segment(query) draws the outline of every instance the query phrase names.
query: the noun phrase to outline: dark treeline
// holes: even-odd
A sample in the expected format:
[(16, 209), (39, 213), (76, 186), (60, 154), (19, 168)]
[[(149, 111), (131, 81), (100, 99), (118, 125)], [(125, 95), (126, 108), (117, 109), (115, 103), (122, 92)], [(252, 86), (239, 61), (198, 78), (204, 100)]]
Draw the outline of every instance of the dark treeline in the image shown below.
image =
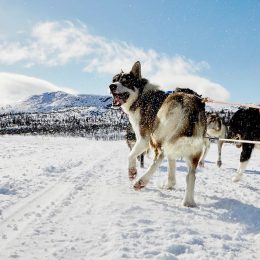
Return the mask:
[(125, 114), (121, 110), (103, 109), (98, 110), (96, 109), (92, 110), (86, 109), (74, 109), (56, 112), (44, 113), (10, 113), (0, 114), (0, 135), (8, 134), (12, 135), (17, 134), (52, 135), (83, 136), (89, 138), (112, 140), (124, 139), (125, 130), (128, 124), (128, 120)]
[[(226, 109), (222, 109), (219, 111), (213, 113), (217, 113), (222, 119), (224, 124), (228, 126), (231, 118), (233, 116), (234, 112), (235, 111), (230, 111)], [(207, 111), (206, 114), (209, 114), (214, 112), (211, 112)]]
[[(57, 135), (80, 136), (93, 139), (101, 140), (119, 140), (125, 138), (126, 129), (129, 124), (128, 118), (121, 110), (88, 108), (77, 108), (67, 110), (45, 113), (8, 113), (0, 114), (0, 135), (28, 134), (37, 135)], [(227, 125), (233, 113), (227, 110), (220, 110), (219, 114)]]

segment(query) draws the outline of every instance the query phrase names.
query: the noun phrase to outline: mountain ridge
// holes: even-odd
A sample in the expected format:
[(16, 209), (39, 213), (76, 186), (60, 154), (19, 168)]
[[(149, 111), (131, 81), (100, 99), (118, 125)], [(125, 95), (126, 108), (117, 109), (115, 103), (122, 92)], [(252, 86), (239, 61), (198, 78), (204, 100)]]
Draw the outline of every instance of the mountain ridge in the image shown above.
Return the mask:
[(112, 97), (104, 95), (82, 94), (75, 95), (60, 91), (55, 92), (46, 92), (38, 95), (34, 95), (25, 100), (12, 105), (5, 106), (0, 108), (0, 113), (5, 113), (26, 112), (52, 112), (72, 108), (96, 107), (99, 108), (110, 108), (112, 104)]
[[(71, 94), (61, 91), (55, 92), (47, 92), (40, 94), (31, 96), (27, 99), (19, 102), (15, 104), (6, 106), (0, 107), (0, 113), (33, 113), (42, 112), (46, 113), (78, 108), (85, 108), (94, 107), (98, 109), (107, 109), (111, 108), (112, 104), (112, 97), (108, 95), (82, 94)], [(206, 111), (213, 112), (218, 112), (222, 110), (227, 111), (231, 111), (233, 112), (237, 110), (237, 107), (230, 105), (224, 105), (207, 103), (206, 106)]]

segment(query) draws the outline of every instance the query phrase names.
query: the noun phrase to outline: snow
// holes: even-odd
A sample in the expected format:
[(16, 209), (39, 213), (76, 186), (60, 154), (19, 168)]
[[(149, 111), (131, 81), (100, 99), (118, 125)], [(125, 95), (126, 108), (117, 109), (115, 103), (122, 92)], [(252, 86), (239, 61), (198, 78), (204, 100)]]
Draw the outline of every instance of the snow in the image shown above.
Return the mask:
[[(144, 191), (137, 192), (132, 188), (133, 184), (127, 178), (127, 157), (129, 152), (125, 141), (94, 141), (81, 138), (38, 136), (1, 136), (0, 165), (0, 259), (135, 259), (260, 259), (260, 171), (259, 150), (254, 151), (245, 175), (240, 183), (233, 183), (231, 179), (238, 165), (240, 150), (230, 144), (223, 144), (223, 166), (219, 170), (215, 163), (217, 159), (217, 147), (212, 143), (204, 168), (198, 169), (195, 191), (196, 208), (186, 208), (181, 206), (185, 185), (186, 165), (180, 159), (177, 163), (177, 185), (175, 190), (169, 191), (160, 188), (167, 176), (167, 162), (165, 161)], [(147, 168), (152, 159), (145, 157), (145, 168)], [(145, 169), (140, 169), (139, 174), (143, 174)]]

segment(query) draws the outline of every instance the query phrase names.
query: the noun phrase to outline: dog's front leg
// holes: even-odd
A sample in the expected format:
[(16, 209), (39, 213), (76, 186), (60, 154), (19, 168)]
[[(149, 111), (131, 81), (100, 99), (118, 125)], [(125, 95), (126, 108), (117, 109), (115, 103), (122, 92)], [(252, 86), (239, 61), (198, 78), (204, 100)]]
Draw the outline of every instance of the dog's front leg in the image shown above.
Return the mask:
[(135, 144), (129, 155), (128, 159), (129, 161), (128, 169), (129, 179), (132, 180), (136, 177), (137, 173), (136, 164), (136, 160), (137, 156), (141, 154), (149, 147), (149, 143), (148, 141), (143, 139), (139, 139)]
[(156, 156), (154, 160), (152, 165), (151, 165), (147, 171), (134, 185), (134, 189), (136, 190), (140, 190), (146, 186), (150, 179), (152, 175), (153, 175), (160, 165), (164, 157), (163, 153), (160, 153), (158, 157)]
[(237, 182), (240, 181), (242, 177), (244, 172), (245, 172), (247, 166), (252, 153), (253, 147), (254, 149), (254, 144), (249, 144), (246, 143), (242, 144), (242, 151), (240, 155), (240, 163), (239, 168), (236, 175), (232, 178), (233, 182)]

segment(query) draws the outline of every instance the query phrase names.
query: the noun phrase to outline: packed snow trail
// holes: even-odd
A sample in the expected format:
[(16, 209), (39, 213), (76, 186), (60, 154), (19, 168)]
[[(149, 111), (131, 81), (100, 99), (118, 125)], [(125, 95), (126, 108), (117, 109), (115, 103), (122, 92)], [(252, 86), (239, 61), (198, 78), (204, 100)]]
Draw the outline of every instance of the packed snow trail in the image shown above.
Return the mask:
[[(223, 148), (223, 165), (221, 169), (216, 166), (217, 148), (213, 143), (206, 159), (205, 168), (198, 170), (194, 197), (199, 207), (193, 209), (182, 207), (181, 202), (184, 195), (186, 166), (183, 161), (177, 161), (177, 185), (175, 190), (169, 191), (160, 188), (167, 177), (167, 162), (165, 161), (146, 188), (140, 192), (134, 191), (127, 175), (127, 161), (128, 149), (125, 141), (109, 142), (87, 140), (83, 138), (12, 136), (1, 136), (0, 141), (1, 145), (0, 158), (0, 259), (125, 259), (260, 259), (260, 151), (255, 149), (245, 175), (240, 183), (232, 183), (231, 179), (238, 165), (240, 149), (226, 143)], [(146, 169), (152, 159), (145, 157)], [(139, 170), (139, 175), (144, 174), (144, 170)]]

